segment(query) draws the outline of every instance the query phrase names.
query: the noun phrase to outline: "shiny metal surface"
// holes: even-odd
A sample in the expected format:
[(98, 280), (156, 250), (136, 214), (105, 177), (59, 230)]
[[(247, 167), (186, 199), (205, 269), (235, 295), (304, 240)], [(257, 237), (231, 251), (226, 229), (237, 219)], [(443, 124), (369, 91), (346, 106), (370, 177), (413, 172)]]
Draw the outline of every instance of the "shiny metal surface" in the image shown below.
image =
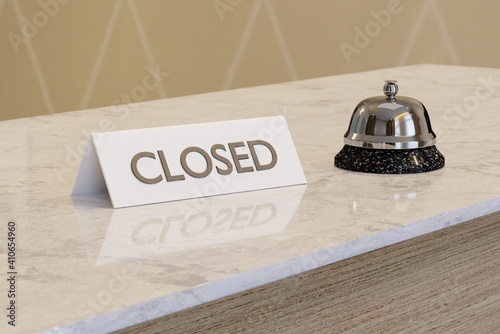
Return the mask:
[(398, 81), (394, 80), (385, 80), (386, 83), (383, 88), (384, 94), (388, 97), (386, 98), (392, 101), (395, 101), (395, 95), (396, 95), (398, 91), (398, 87), (396, 83)]
[(367, 148), (386, 149), (410, 149), (426, 147), (434, 145), (436, 141), (436, 136), (432, 130), (429, 115), (424, 105), (419, 101), (410, 97), (396, 96), (398, 89), (396, 81), (391, 80), (386, 82), (383, 89), (385, 96), (371, 97), (360, 102), (356, 107), (352, 115), (348, 130), (345, 134), (344, 143), (351, 146)]

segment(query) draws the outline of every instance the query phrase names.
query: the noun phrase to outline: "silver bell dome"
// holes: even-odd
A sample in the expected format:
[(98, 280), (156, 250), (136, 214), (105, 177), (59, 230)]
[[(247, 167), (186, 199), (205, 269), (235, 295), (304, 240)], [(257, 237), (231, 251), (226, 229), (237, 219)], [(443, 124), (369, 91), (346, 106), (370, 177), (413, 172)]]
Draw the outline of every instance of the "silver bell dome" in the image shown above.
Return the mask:
[(334, 159), (335, 166), (344, 169), (357, 172), (384, 174), (405, 174), (429, 172), (444, 167), (445, 159), (435, 146), (436, 136), (432, 129), (430, 120), (427, 110), (420, 101), (408, 97), (396, 96), (398, 88), (395, 80), (386, 81), (383, 89), (385, 96), (372, 97), (364, 100), (359, 103), (352, 114), (348, 129), (344, 136), (344, 146)]
[(385, 96), (378, 96), (365, 99), (358, 104), (353, 112), (349, 126), (344, 138), (344, 143), (351, 146), (368, 148), (385, 149), (410, 149), (428, 147), (434, 145), (436, 141), (436, 136), (432, 130), (430, 119), (427, 111), (424, 105), (418, 100), (408, 97), (401, 96), (395, 97), (399, 90), (395, 80), (387, 80), (384, 86), (384, 92)]

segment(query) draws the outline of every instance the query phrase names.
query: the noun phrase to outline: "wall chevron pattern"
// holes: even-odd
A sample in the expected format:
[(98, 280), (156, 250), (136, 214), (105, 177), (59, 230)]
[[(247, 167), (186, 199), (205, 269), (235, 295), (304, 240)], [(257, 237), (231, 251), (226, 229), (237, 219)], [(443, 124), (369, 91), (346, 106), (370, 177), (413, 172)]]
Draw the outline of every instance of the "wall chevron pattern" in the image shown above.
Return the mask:
[(500, 21), (498, 17), (500, 2), (493, 0), (356, 0), (352, 1), (324, 0), (201, 0), (192, 1), (171, 0), (0, 0), (0, 46), (1, 120), (92, 108), (258, 85), (419, 63), (430, 63), (471, 66), (500, 67)]

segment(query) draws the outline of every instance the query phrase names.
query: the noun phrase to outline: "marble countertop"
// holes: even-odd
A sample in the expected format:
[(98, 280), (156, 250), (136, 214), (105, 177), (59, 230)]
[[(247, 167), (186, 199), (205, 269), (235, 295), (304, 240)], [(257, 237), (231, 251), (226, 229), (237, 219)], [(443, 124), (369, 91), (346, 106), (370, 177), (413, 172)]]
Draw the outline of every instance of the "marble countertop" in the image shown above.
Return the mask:
[[(3, 226), (0, 231), (2, 272), (7, 273), (6, 222), (15, 221), (17, 234), (17, 296), (18, 316), (15, 328), (7, 325), (5, 306), (1, 328), (3, 333), (27, 333), (47, 331), (53, 333), (110, 332), (289, 276), (500, 210), (500, 141), (498, 133), (500, 122), (500, 69), (429, 65), (410, 66), (140, 103), (0, 122), (1, 151), (0, 170), (0, 198)], [(307, 186), (296, 186), (113, 210), (107, 193), (71, 197), (70, 195), (88, 133), (268, 116), (285, 115), (308, 182)], [(423, 174), (401, 175), (379, 175), (350, 172), (333, 167), (333, 157), (343, 147), (343, 136), (354, 108), (359, 101), (370, 96), (381, 95), (384, 79), (398, 79), (399, 95), (415, 97), (427, 107), (438, 139), (437, 147), (447, 160), (443, 169)], [(7, 285), (2, 278), (0, 305), (7, 305)]]

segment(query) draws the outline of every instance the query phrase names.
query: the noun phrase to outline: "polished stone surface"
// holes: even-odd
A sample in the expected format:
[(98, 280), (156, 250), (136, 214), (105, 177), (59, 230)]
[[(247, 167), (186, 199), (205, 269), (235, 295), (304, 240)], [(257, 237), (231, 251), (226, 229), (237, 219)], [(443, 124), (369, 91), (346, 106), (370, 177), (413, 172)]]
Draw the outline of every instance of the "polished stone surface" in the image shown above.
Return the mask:
[[(3, 223), (0, 238), (6, 240), (6, 222), (16, 221), (18, 250), (17, 256), (19, 317), (16, 328), (8, 328), (4, 317), (0, 332), (21, 333), (48, 331), (55, 333), (100, 333), (122, 328), (230, 294), (500, 210), (500, 141), (498, 133), (500, 122), (500, 70), (495, 69), (429, 65), (411, 66), (141, 103), (1, 122), (0, 199)], [(108, 194), (70, 197), (71, 190), (89, 132), (119, 130), (268, 116), (285, 115), (308, 182), (307, 186), (298, 186), (112, 210)], [(382, 175), (353, 172), (334, 167), (333, 159), (343, 146), (343, 137), (354, 107), (360, 100), (378, 93), (381, 81), (396, 78), (404, 89), (399, 93), (419, 99), (428, 109), (437, 138), (437, 146), (446, 159), (446, 167), (427, 173), (402, 175)], [(6, 250), (3, 246), (0, 252), (7, 273)], [(7, 287), (4, 280), (0, 293), (5, 302)]]

